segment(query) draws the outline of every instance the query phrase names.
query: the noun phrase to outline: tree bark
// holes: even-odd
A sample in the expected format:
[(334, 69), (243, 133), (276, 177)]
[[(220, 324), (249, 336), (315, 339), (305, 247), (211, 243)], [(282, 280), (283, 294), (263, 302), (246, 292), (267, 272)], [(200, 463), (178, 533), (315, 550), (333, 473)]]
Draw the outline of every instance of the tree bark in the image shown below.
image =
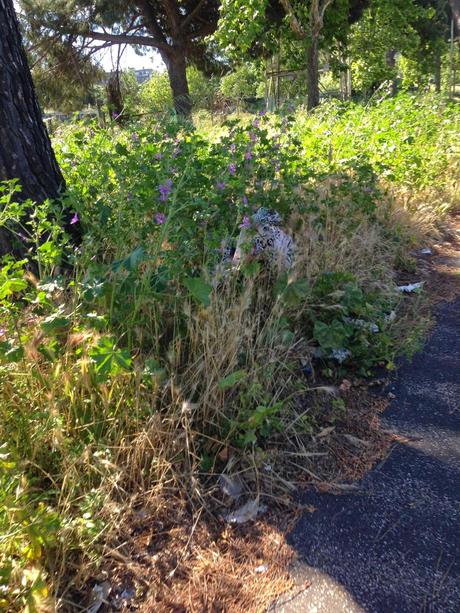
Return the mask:
[(307, 109), (311, 110), (319, 105), (320, 101), (319, 84), (319, 70), (318, 47), (318, 36), (312, 31), (312, 37), (308, 47), (307, 56)]
[[(22, 188), (20, 199), (30, 199), (36, 202), (42, 202), (48, 198), (56, 198), (66, 186), (54, 155), (46, 128), (43, 121), (28, 65), (12, 0), (0, 0), (0, 181), (18, 179)], [(0, 229), (0, 256), (13, 251), (11, 237), (4, 229)]]
[(166, 65), (169, 79), (170, 86), (172, 91), (174, 107), (177, 114), (184, 117), (188, 117), (191, 113), (192, 105), (188, 84), (186, 70), (186, 56), (183, 50), (179, 49), (173, 54), (162, 53), (162, 58)]
[(19, 179), (22, 186), (22, 197), (41, 202), (48, 198), (54, 198), (64, 189), (65, 183), (55, 158), (38, 103), (26, 57), (12, 0), (0, 0), (0, 180)]
[(392, 98), (396, 96), (398, 92), (398, 84), (397, 75), (395, 74), (396, 70), (396, 57), (397, 51), (394, 49), (392, 49), (387, 52), (386, 56), (386, 60), (387, 66), (392, 70), (393, 74), (391, 85), (391, 92)]

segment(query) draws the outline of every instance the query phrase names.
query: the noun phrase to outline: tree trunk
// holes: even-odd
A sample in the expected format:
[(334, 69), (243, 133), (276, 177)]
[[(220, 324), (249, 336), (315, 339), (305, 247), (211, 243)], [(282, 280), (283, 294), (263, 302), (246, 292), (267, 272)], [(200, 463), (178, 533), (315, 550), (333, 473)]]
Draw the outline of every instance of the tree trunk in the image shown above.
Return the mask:
[(107, 82), (106, 88), (107, 98), (107, 104), (110, 116), (113, 120), (121, 122), (123, 111), (123, 99), (120, 84), (119, 71), (117, 70), (112, 74), (111, 74)]
[(319, 87), (318, 42), (318, 35), (312, 32), (312, 37), (308, 47), (307, 56), (307, 93), (308, 97), (307, 104), (307, 109), (311, 110), (319, 105), (320, 101)]
[(392, 49), (387, 52), (386, 57), (386, 61), (387, 65), (391, 70), (393, 74), (392, 79), (391, 88), (391, 92), (392, 98), (396, 96), (398, 92), (398, 82), (396, 72), (396, 57), (397, 51), (394, 49)]
[(167, 68), (169, 80), (173, 96), (173, 100), (176, 113), (181, 116), (186, 117), (190, 115), (192, 107), (187, 78), (186, 69), (186, 61), (185, 54), (181, 49), (173, 54), (162, 54), (165, 63)]
[(438, 93), (442, 92), (441, 91), (441, 58), (440, 51), (436, 50), (435, 54), (434, 67), (434, 77), (435, 91)]
[(41, 202), (46, 199), (55, 197), (66, 187), (53, 153), (50, 140), (44, 124), (23, 47), (17, 19), (13, 7), (13, 0), (0, 0), (0, 180), (19, 179), (22, 186), (22, 197)]
[[(44, 124), (29, 69), (12, 0), (0, 0), (0, 181), (19, 179), (22, 189), (20, 198), (25, 200), (29, 198), (36, 202), (43, 202), (46, 198), (56, 198), (66, 186), (54, 155), (49, 137)], [(0, 228), (0, 256), (12, 251), (12, 245), (8, 233)]]

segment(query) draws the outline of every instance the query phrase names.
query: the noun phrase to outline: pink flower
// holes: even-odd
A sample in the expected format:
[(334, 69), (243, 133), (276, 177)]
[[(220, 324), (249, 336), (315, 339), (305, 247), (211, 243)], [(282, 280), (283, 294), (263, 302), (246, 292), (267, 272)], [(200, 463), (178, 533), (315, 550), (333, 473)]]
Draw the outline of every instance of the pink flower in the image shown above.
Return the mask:
[(156, 213), (154, 217), (155, 221), (158, 225), (161, 225), (165, 223), (166, 221), (166, 215), (162, 213)]
[(79, 218), (78, 213), (75, 212), (73, 216), (70, 221), (70, 224), (73, 225), (79, 222)]
[(249, 217), (244, 215), (243, 220), (239, 227), (241, 229), (245, 228), (249, 228), (251, 226), (251, 222)]

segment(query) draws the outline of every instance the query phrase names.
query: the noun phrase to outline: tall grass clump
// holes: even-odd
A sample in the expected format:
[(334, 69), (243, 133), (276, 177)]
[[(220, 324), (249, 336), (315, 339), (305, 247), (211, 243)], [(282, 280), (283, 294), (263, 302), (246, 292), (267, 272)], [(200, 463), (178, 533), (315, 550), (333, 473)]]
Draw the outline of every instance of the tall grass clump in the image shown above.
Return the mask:
[[(28, 217), (32, 204), (15, 202), (16, 184), (4, 184), (0, 190), (1, 224), (30, 248), (24, 259), (4, 258), (0, 276), (1, 339), (0, 470), (0, 599), (6, 610), (60, 606), (71, 611), (72, 599), (98, 564), (129, 512), (144, 506), (173, 509), (178, 500), (190, 509), (206, 507), (210, 512), (223, 502), (217, 487), (218, 475), (239, 472), (250, 495), (271, 500), (292, 488), (292, 467), (287, 467), (285, 451), (307, 451), (324, 418), (347, 410), (342, 400), (324, 394), (327, 384), (350, 373), (366, 376), (377, 363), (393, 369), (396, 356), (413, 335), (406, 323), (418, 303), (396, 292), (395, 272), (427, 229), (417, 218), (417, 194), (436, 187), (458, 165), (451, 130), (459, 112), (437, 99), (417, 101), (407, 96), (370, 107), (328, 106), (314, 115), (264, 115), (220, 125), (218, 138), (211, 138), (173, 119), (161, 126), (142, 122), (124, 129), (75, 126), (65, 129), (55, 144), (69, 187), (65, 203), (84, 232), (83, 245), (73, 250), (61, 228), (62, 204), (43, 203)], [(250, 242), (238, 268), (223, 264), (223, 253), (261, 206), (278, 211), (297, 245), (294, 267), (286, 271), (252, 256)], [(412, 186), (413, 206), (393, 194)]]

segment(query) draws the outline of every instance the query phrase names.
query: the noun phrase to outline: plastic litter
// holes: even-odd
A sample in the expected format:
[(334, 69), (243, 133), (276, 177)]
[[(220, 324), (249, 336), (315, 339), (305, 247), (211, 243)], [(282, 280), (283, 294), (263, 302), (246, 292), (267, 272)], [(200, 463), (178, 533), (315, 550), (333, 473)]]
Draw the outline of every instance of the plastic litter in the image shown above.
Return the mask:
[(432, 251), (430, 248), (422, 248), (419, 253), (422, 255), (432, 255), (433, 252)]
[(262, 505), (259, 505), (259, 497), (257, 496), (254, 500), (250, 500), (244, 505), (238, 509), (225, 515), (224, 518), (227, 522), (237, 524), (242, 524), (252, 520), (256, 518), (258, 514), (263, 513), (266, 509), (266, 507)]
[(254, 571), (256, 573), (264, 573), (268, 570), (268, 566), (266, 563), (255, 568)]
[(422, 288), (424, 284), (424, 282), (419, 282), (415, 283), (401, 286), (398, 286), (398, 290), (404, 293), (411, 293)]
[(394, 310), (384, 316), (384, 320), (386, 323), (390, 323), (396, 320), (396, 313)]
[(240, 496), (243, 490), (243, 486), (240, 479), (236, 476), (230, 477), (222, 473), (219, 478), (219, 484), (223, 492), (230, 497), (236, 499)]
[(350, 318), (348, 317), (344, 319), (348, 323), (353, 325), (357, 328), (362, 329), (366, 329), (369, 331), (373, 333), (378, 333), (379, 329), (378, 325), (373, 322), (368, 322), (362, 319)]
[(91, 594), (91, 603), (87, 609), (87, 613), (97, 613), (102, 606), (102, 605), (106, 603), (107, 598), (111, 590), (111, 585), (108, 581), (104, 581), (104, 582), (100, 584), (96, 584), (92, 589)]
[(347, 349), (341, 348), (336, 348), (331, 351), (330, 357), (340, 363), (343, 363), (347, 358), (351, 356), (351, 352)]

